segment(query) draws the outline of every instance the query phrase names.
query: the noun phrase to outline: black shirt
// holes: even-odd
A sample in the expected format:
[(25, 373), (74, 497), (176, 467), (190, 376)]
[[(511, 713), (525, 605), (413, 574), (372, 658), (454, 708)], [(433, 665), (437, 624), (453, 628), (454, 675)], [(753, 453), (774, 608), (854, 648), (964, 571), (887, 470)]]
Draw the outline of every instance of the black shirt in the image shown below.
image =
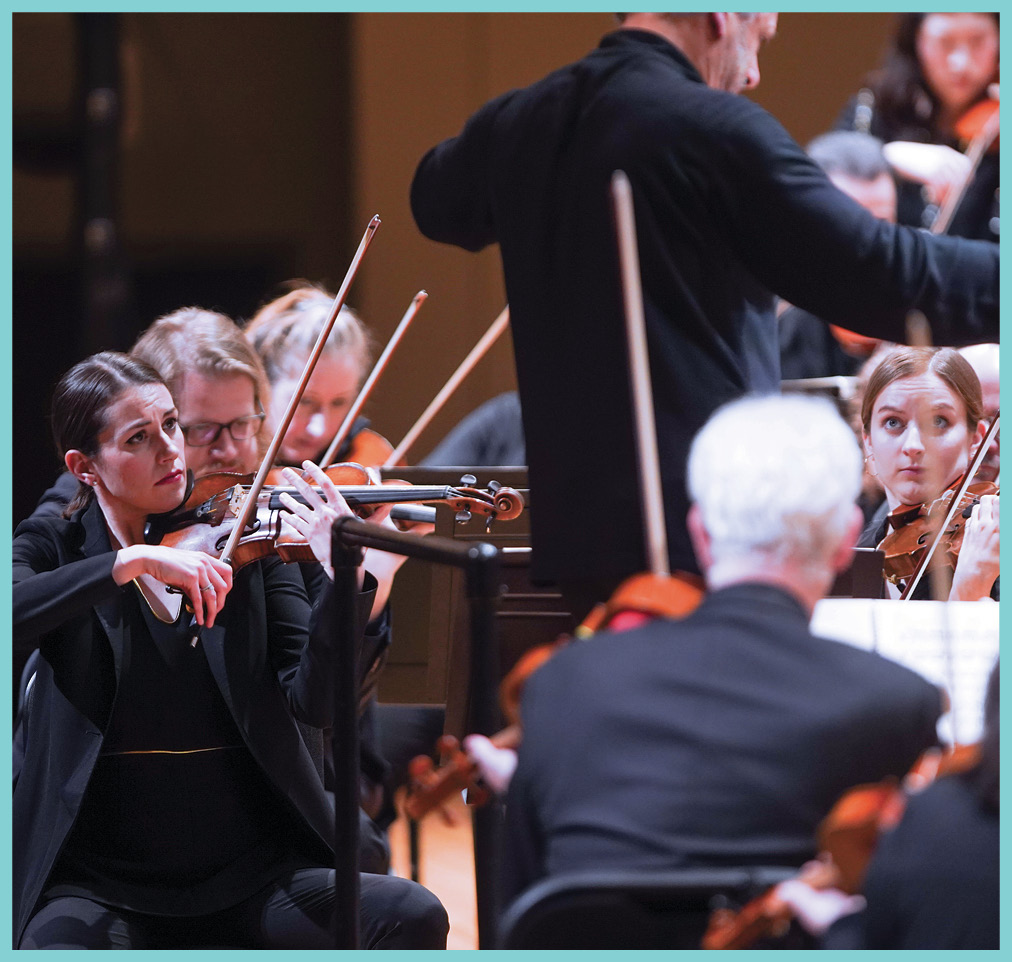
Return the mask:
[(126, 600), (131, 621), (148, 629), (130, 632), (123, 650), (120, 683), (109, 727), (75, 825), (44, 897), (80, 895), (131, 910), (162, 915), (194, 916), (218, 911), (252, 895), (278, 874), (296, 851), (287, 816), (243, 741), (210, 671), (203, 646), (190, 647), (186, 611), (172, 625), (159, 621), (134, 588)]

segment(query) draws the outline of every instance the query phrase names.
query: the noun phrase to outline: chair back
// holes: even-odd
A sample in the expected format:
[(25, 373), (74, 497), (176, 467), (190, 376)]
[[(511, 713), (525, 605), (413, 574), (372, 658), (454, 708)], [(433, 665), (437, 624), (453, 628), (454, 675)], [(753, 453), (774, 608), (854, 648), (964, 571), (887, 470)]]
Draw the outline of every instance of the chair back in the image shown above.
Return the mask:
[[(797, 867), (738, 867), (730, 868), (700, 868), (652, 872), (620, 871), (577, 873), (546, 878), (522, 893), (507, 909), (501, 921), (499, 947), (505, 949), (698, 949), (712, 910), (725, 905), (741, 905), (773, 885), (797, 874)], [(795, 933), (786, 943), (778, 942), (777, 947), (804, 947)]]

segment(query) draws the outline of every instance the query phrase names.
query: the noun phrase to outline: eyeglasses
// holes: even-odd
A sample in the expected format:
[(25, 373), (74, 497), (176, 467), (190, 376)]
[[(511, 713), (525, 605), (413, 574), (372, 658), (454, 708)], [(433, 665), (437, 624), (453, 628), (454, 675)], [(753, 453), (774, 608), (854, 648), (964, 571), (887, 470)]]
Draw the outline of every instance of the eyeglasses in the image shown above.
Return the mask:
[(255, 436), (265, 416), (264, 411), (257, 414), (234, 419), (226, 424), (215, 422), (202, 422), (187, 426), (179, 426), (187, 444), (191, 446), (208, 446), (217, 441), (222, 431), (227, 429), (233, 441), (243, 441)]

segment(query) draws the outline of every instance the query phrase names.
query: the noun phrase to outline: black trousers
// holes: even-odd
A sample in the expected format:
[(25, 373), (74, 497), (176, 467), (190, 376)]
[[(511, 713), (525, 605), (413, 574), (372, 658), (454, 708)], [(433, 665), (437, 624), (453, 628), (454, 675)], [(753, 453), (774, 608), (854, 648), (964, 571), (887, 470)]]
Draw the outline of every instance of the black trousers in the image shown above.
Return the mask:
[[(82, 897), (59, 897), (46, 903), (27, 925), (20, 949), (153, 949), (180, 948), (333, 949), (330, 926), (334, 905), (334, 870), (308, 866), (276, 880), (242, 903), (212, 915), (185, 918), (149, 915), (116, 908)], [(443, 906), (431, 892), (414, 882), (391, 876), (361, 875), (360, 940), (362, 949), (445, 949), (449, 922)]]

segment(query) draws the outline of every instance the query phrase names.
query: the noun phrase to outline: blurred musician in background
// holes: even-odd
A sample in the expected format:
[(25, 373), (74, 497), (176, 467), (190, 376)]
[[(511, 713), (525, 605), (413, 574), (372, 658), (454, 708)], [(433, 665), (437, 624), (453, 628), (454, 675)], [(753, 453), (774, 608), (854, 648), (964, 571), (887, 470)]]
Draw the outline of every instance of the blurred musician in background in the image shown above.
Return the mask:
[[(280, 463), (300, 466), (303, 460), (317, 461), (324, 453), (339, 429), (368, 372), (372, 347), (371, 335), (355, 311), (345, 305), (341, 310), (283, 441), (280, 451)], [(287, 293), (265, 304), (245, 326), (245, 333), (261, 358), (275, 396), (271, 424), (279, 421), (295, 391), (307, 359), (331, 311), (334, 297), (323, 289), (301, 282), (293, 282), (296, 286)], [(368, 420), (359, 418), (334, 461), (358, 460), (348, 455), (358, 434), (367, 428)]]
[[(845, 109), (836, 126), (870, 133), (886, 142), (886, 156), (901, 179), (898, 216), (900, 223), (931, 228), (940, 206), (951, 191), (957, 190), (970, 173), (971, 162), (964, 152), (986, 116), (997, 109), (997, 100), (990, 100), (989, 89), (999, 78), (999, 14), (995, 12), (900, 13), (896, 32), (882, 67), (869, 77), (867, 84)], [(995, 148), (985, 154), (947, 231), (954, 235), (998, 241), (998, 213), (999, 153)]]
[(496, 396), (485, 402), (460, 421), (422, 462), (426, 465), (469, 466), (510, 466), (527, 464), (519, 394), (515, 391), (508, 391)]
[(984, 707), (984, 730), (979, 746), (967, 746), (970, 762), (961, 763), (920, 790), (911, 790), (899, 822), (890, 830), (884, 830), (875, 847), (864, 878), (860, 899), (844, 899), (836, 889), (807, 892), (796, 886), (789, 900), (805, 928), (821, 937), (821, 949), (999, 949), (1000, 930), (1000, 753), (999, 666), (996, 662), (988, 681)]

